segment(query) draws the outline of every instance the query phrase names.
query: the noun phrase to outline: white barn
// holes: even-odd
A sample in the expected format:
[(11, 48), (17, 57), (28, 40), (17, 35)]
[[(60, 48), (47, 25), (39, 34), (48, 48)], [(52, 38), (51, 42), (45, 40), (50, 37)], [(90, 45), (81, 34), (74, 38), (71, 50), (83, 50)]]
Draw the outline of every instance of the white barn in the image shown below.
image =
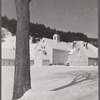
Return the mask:
[[(60, 39), (59, 35), (55, 34), (53, 37), (53, 39), (51, 39), (43, 38), (35, 48), (35, 52), (36, 56), (34, 60), (35, 63), (37, 59), (38, 58), (36, 58), (39, 51), (44, 50), (46, 54), (44, 55), (47, 56), (50, 62), (49, 64), (51, 64), (58, 65), (56, 64), (64, 65), (68, 59), (68, 49), (67, 51), (68, 47), (68, 44), (65, 42), (61, 42)], [(39, 62), (38, 63), (39, 65)]]
[(77, 44), (77, 45), (76, 49), (75, 47), (73, 51), (69, 53), (69, 65), (72, 66), (91, 66), (89, 65), (97, 66), (98, 64), (98, 57), (97, 52), (93, 52), (95, 51), (91, 48), (90, 47), (89, 45), (88, 47), (88, 43), (83, 44), (85, 43), (84, 42), (81, 44)]

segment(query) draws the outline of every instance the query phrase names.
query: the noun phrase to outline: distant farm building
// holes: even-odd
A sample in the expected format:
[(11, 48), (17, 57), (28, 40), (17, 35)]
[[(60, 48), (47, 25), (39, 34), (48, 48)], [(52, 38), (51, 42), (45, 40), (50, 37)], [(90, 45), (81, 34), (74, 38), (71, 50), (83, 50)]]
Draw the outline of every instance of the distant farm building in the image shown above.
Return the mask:
[(77, 44), (77, 46), (74, 51), (69, 53), (69, 60), (70, 66), (91, 66), (89, 65), (97, 66), (98, 64), (98, 57), (97, 53), (92, 50), (88, 45), (88, 43), (84, 43), (84, 42), (80, 44)]
[[(15, 49), (9, 48), (2, 48), (2, 66), (15, 66)], [(30, 57), (30, 65), (33, 65), (34, 63), (34, 61), (32, 57)]]
[(15, 64), (15, 50), (13, 49), (6, 48), (2, 48), (2, 66), (14, 66)]

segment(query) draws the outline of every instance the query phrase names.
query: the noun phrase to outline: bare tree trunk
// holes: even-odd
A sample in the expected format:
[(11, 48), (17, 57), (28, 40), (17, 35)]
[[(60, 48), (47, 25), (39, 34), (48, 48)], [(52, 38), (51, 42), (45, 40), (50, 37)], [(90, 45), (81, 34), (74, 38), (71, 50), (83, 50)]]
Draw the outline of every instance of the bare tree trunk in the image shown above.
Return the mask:
[(16, 52), (15, 67), (14, 83), (13, 99), (12, 97), (13, 100), (20, 98), (27, 90), (31, 88), (30, 77), (30, 64), (29, 49), (29, 27), (30, 19), (29, 4), (31, 0), (15, 0), (16, 9), (17, 17), (17, 25), (16, 40)]

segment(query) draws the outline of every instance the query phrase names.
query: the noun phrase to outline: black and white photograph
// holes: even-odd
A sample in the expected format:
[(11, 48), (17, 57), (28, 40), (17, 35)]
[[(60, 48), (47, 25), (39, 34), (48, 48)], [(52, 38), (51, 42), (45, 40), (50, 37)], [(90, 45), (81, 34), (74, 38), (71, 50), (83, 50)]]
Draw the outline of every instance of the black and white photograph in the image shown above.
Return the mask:
[(98, 82), (98, 66), (99, 62), (98, 57), (98, 0), (2, 0), (1, 3), (1, 21), (2, 19), (1, 26), (1, 64), (2, 62), (1, 71), (1, 99), (4, 100), (99, 100), (99, 96), (98, 89), (99, 91)]

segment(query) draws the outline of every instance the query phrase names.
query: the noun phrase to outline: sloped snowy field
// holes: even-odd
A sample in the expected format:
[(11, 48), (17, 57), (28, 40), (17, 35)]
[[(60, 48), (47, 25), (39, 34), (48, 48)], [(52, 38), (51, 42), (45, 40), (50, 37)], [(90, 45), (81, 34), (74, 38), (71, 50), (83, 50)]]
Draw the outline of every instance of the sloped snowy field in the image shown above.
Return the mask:
[[(64, 67), (65, 66), (53, 66), (47, 67), (49, 66), (43, 67), (39, 67), (31, 66), (31, 89), (25, 93), (23, 97), (17, 100), (98, 100), (98, 69), (97, 67), (89, 66), (88, 67), (82, 66), (81, 67), (71, 66), (72, 67), (68, 66)], [(12, 99), (13, 89), (14, 70), (14, 66), (2, 66), (2, 100), (10, 100)]]

